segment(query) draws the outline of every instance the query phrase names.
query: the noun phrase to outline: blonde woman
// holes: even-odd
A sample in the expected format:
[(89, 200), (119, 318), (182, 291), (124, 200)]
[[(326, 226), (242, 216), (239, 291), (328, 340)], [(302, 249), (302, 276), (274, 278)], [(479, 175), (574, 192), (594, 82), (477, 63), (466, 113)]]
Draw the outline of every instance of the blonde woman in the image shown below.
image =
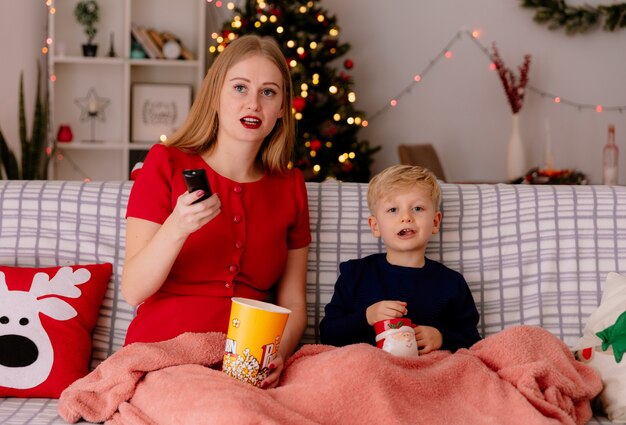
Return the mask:
[[(266, 300), (274, 296), (276, 303), (291, 310), (277, 358), (269, 366), (272, 371), (262, 384), (262, 388), (276, 385), (286, 359), (296, 348), (306, 325), (306, 263), (310, 237), (307, 195), (301, 171), (288, 167), (293, 151), (294, 122), (291, 110), (292, 94), (290, 74), (284, 57), (274, 39), (255, 36), (243, 36), (233, 42), (218, 56), (208, 72), (185, 123), (167, 142), (152, 147), (132, 188), (127, 210), (126, 256), (122, 279), (122, 292), (128, 303), (139, 307), (127, 333), (126, 343), (166, 340), (185, 332), (227, 331), (232, 296)], [(213, 194), (209, 198), (196, 203), (204, 194), (202, 190), (187, 193), (182, 170), (199, 168), (205, 171)]]

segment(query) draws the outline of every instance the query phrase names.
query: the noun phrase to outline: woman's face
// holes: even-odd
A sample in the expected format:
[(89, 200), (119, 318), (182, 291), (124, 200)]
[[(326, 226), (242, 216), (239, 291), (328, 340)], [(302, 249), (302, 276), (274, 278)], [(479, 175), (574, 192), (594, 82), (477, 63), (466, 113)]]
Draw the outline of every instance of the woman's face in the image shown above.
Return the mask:
[(258, 55), (254, 55), (243, 59), (230, 68), (226, 75), (224, 83), (221, 89), (218, 111), (219, 120), (218, 141), (229, 143), (255, 143), (259, 147), (265, 138), (273, 129), (277, 120), (281, 118), (283, 110), (282, 102), (284, 87), (283, 81), (280, 71), (270, 60)]

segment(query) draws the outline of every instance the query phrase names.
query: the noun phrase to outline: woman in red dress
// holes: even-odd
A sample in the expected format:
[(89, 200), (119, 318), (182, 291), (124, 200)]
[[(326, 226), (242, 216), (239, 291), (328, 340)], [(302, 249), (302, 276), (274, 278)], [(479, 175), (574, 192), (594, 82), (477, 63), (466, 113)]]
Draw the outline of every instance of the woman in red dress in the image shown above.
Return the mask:
[[(276, 386), (286, 358), (296, 349), (306, 325), (306, 270), (308, 247), (310, 240), (308, 202), (304, 180), (300, 170), (288, 167), (293, 153), (294, 127), (291, 80), (286, 61), (275, 41), (266, 37), (244, 36), (232, 42), (216, 59), (207, 74), (185, 123), (167, 142), (155, 145), (150, 150), (131, 191), (127, 209), (126, 256), (121, 285), (124, 297), (131, 305), (138, 306), (137, 314), (128, 329), (126, 343), (162, 341), (186, 332), (226, 332), (232, 297), (243, 297), (274, 302), (291, 310), (277, 357), (270, 365), (272, 371), (261, 387)], [(194, 204), (203, 194), (201, 190), (188, 194), (183, 176), (183, 169), (205, 169), (213, 196)]]

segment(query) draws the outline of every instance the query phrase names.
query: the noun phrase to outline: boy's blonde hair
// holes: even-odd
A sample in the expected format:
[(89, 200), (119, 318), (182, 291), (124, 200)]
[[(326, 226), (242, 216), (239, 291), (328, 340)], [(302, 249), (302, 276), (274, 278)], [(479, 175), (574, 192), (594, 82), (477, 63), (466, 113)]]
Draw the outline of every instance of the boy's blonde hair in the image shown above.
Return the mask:
[(206, 75), (185, 122), (164, 144), (192, 153), (201, 154), (212, 149), (217, 142), (217, 136), (219, 123), (218, 114), (220, 95), (227, 73), (234, 65), (247, 58), (256, 55), (262, 56), (274, 63), (280, 72), (283, 80), (282, 105), (283, 110), (282, 118), (278, 120), (274, 128), (264, 141), (259, 151), (257, 159), (261, 162), (265, 170), (271, 172), (283, 172), (287, 170), (293, 155), (295, 135), (295, 123), (292, 112), (292, 87), (291, 76), (286, 60), (277, 43), (273, 38), (254, 35), (244, 35), (231, 42), (215, 60)]
[(436, 211), (440, 211), (441, 195), (441, 190), (436, 177), (431, 171), (426, 168), (420, 166), (402, 165), (394, 165), (385, 169), (372, 178), (369, 183), (368, 189), (367, 200), (370, 211), (373, 215), (378, 201), (392, 195), (396, 190), (408, 188), (417, 184), (425, 188), (430, 191), (432, 201)]

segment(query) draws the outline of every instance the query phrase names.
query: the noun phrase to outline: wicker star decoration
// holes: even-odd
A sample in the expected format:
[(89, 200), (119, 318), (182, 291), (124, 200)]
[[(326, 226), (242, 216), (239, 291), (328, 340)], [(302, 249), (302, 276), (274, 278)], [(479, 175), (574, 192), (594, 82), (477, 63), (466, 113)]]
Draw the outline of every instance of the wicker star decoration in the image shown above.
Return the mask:
[(104, 123), (106, 119), (104, 111), (110, 102), (110, 99), (99, 97), (95, 89), (92, 86), (85, 97), (76, 98), (74, 102), (81, 110), (80, 122), (83, 122), (92, 119), (97, 119)]

